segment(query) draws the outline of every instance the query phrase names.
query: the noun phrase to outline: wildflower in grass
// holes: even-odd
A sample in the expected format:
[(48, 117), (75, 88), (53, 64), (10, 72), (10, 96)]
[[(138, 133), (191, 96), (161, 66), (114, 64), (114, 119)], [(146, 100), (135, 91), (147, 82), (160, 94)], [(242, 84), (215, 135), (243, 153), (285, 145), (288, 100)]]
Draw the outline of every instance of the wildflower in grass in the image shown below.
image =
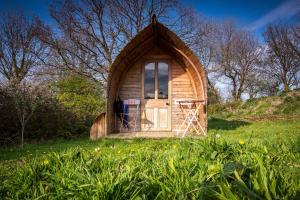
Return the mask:
[(44, 165), (48, 165), (49, 164), (49, 160), (45, 159), (43, 162)]
[(129, 165), (125, 165), (126, 170), (130, 171), (131, 167)]
[(245, 143), (245, 141), (241, 140), (239, 142), (240, 145), (244, 145)]
[(49, 188), (47, 184), (45, 187), (45, 192), (47, 193)]
[(168, 160), (168, 164), (169, 166), (172, 171), (176, 172), (175, 165), (174, 167), (174, 162), (173, 158), (171, 158)]
[(215, 134), (217, 135), (214, 137), (219, 138), (222, 136), (220, 134)]
[(95, 152), (101, 151), (100, 150), (100, 148), (98, 146), (96, 149), (95, 147)]

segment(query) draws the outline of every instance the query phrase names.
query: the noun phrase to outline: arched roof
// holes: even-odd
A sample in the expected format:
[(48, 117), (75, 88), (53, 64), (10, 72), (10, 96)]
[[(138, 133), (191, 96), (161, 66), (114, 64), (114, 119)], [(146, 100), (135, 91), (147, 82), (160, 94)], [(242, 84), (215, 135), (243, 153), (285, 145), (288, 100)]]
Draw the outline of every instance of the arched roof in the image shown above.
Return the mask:
[(107, 96), (109, 100), (111, 96), (111, 99), (115, 98), (115, 94), (113, 94), (117, 89), (117, 85), (121, 77), (122, 73), (128, 67), (137, 59), (147, 52), (156, 45), (162, 47), (172, 53), (175, 57), (179, 58), (181, 63), (185, 65), (198, 75), (199, 82), (201, 82), (201, 88), (204, 93), (202, 97), (203, 98), (207, 99), (207, 87), (206, 74), (205, 70), (195, 54), (192, 51), (177, 35), (162, 24), (153, 19), (153, 22), (136, 35), (123, 49), (119, 54), (109, 69), (108, 79), (107, 86)]

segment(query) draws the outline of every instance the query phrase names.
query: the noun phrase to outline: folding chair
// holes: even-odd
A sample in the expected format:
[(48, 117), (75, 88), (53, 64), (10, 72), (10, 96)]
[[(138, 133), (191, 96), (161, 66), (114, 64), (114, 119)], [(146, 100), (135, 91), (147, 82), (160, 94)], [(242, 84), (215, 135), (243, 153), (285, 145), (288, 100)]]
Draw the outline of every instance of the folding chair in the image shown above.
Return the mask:
[(200, 130), (205, 136), (206, 134), (204, 130), (199, 121), (199, 112), (201, 105), (204, 101), (200, 100), (195, 100), (187, 99), (185, 100), (179, 100), (175, 101), (175, 104), (179, 105), (179, 107), (181, 111), (184, 116), (184, 119), (176, 133), (177, 136), (179, 136), (181, 131), (182, 133), (183, 131), (182, 137), (184, 137), (187, 133), (189, 131), (193, 130), (197, 133), (196, 134), (200, 135)]

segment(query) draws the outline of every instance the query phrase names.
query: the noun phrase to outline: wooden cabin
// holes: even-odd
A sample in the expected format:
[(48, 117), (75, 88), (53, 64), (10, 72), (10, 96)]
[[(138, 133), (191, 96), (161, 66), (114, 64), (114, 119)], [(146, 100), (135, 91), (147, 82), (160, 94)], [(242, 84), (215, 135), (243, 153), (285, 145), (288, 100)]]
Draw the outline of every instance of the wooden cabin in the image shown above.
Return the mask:
[[(178, 36), (162, 24), (153, 19), (151, 23), (133, 38), (125, 47), (116, 58), (109, 71), (107, 86), (107, 102), (106, 115), (102, 115), (96, 119), (91, 132), (91, 139), (102, 137), (174, 137), (179, 125), (184, 121), (184, 115), (176, 103), (177, 99), (194, 99), (203, 100), (203, 104), (198, 115), (200, 123), (206, 133), (207, 127), (207, 113), (206, 109), (207, 101), (207, 85), (206, 72), (197, 57)], [(139, 100), (139, 105), (128, 106), (128, 113), (135, 113), (136, 126), (122, 127), (122, 123), (114, 108), (114, 104), (117, 99), (126, 100), (130, 99)], [(134, 120), (129, 115), (129, 121)], [(99, 126), (103, 128), (94, 128)]]

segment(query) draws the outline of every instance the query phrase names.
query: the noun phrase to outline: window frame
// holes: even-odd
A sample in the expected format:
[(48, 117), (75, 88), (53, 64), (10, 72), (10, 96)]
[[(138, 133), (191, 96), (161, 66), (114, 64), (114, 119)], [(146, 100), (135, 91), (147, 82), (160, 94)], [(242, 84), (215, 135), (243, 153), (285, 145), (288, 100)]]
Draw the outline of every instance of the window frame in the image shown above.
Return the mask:
[[(171, 65), (169, 60), (149, 60), (145, 62), (143, 62), (142, 71), (142, 99), (145, 100), (169, 100), (171, 95), (170, 87)], [(168, 98), (158, 98), (158, 63), (163, 63), (167, 64), (168, 68)], [(154, 63), (155, 67), (155, 83), (154, 98), (145, 98), (145, 68), (148, 63)]]

